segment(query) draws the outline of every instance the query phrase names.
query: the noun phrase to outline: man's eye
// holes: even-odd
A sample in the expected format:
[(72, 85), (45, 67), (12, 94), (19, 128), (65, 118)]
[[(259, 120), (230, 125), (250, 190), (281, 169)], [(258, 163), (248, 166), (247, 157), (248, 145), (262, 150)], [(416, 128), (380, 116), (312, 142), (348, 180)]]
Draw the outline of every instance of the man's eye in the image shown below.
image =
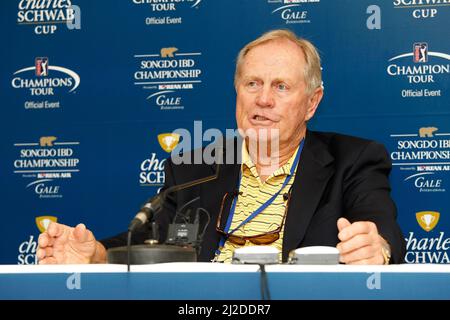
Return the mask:
[(281, 83), (277, 84), (277, 89), (281, 91), (286, 91), (288, 89), (286, 85), (284, 83)]
[(257, 87), (258, 83), (255, 81), (249, 81), (247, 85), (248, 87), (253, 88)]

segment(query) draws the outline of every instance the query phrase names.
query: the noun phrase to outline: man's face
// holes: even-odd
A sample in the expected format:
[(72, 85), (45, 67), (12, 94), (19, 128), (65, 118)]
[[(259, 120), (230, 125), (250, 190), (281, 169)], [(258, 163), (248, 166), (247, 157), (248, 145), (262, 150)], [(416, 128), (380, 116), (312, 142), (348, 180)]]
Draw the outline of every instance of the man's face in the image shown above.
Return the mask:
[(266, 43), (251, 49), (244, 58), (240, 76), (236, 85), (237, 96), (236, 107), (236, 116), (238, 128), (244, 130), (253, 129), (257, 132), (270, 131), (279, 129), (280, 146), (287, 143), (298, 143), (305, 133), (306, 127), (306, 121), (312, 117), (322, 96), (322, 89), (318, 88), (311, 94), (306, 94), (307, 86), (304, 79), (305, 58), (302, 51), (297, 45), (290, 41), (283, 39)]

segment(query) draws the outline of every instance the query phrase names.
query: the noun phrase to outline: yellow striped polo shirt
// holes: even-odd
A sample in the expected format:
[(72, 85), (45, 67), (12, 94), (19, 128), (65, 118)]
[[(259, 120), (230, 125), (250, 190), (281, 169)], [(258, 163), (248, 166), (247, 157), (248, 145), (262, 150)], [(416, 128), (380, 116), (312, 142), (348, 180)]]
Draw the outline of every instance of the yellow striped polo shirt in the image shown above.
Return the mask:
[[(287, 163), (275, 171), (263, 182), (261, 180), (254, 164), (247, 150), (245, 143), (242, 143), (242, 151), (241, 182), (239, 188), (240, 194), (237, 201), (235, 211), (229, 231), (234, 229), (263, 204), (271, 198), (282, 186), (286, 178), (289, 174), (296, 155), (299, 150), (298, 147)], [(268, 207), (254, 218), (234, 232), (233, 234), (243, 236), (249, 236), (261, 234), (277, 229), (281, 224), (283, 220), (286, 206), (286, 201), (282, 195), (287, 194), (295, 179), (296, 167), (294, 173), (289, 182)], [(241, 247), (228, 241), (226, 241), (218, 256), (215, 261), (221, 262), (230, 263), (232, 259), (232, 255), (235, 249)], [(281, 231), (279, 239), (270, 245), (275, 247), (281, 251), (282, 247), (284, 229), (284, 225)], [(255, 245), (248, 240), (244, 246), (251, 246)]]

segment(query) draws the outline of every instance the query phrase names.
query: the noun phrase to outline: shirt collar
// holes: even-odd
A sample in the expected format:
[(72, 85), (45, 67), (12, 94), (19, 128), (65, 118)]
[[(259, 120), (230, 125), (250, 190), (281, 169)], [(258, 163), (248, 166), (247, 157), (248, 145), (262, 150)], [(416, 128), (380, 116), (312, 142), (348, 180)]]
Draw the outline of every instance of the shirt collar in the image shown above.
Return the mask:
[[(244, 173), (245, 168), (249, 169), (253, 176), (259, 179), (259, 175), (256, 169), (256, 165), (253, 162), (248, 152), (245, 140), (242, 144), (242, 160), (241, 173)], [(299, 146), (297, 146), (296, 150), (286, 164), (281, 167), (277, 169), (269, 176), (267, 180), (273, 177), (286, 175), (286, 176), (290, 174), (290, 171), (295, 158), (299, 150)]]

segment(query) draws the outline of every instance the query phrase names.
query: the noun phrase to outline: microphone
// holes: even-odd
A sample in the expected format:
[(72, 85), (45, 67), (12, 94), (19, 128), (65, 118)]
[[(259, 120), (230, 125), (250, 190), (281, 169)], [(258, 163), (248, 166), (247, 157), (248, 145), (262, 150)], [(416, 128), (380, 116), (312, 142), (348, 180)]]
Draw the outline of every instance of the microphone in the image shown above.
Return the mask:
[(161, 193), (147, 200), (141, 208), (139, 212), (138, 212), (130, 223), (128, 227), (128, 231), (132, 231), (152, 220), (154, 215), (161, 209), (163, 201), (165, 200), (165, 195)]
[(156, 215), (162, 208), (164, 202), (167, 196), (172, 193), (188, 188), (211, 181), (217, 179), (219, 175), (220, 161), (222, 153), (222, 147), (219, 147), (218, 150), (218, 157), (217, 157), (215, 174), (210, 176), (205, 177), (181, 184), (172, 186), (162, 191), (155, 196), (147, 200), (133, 219), (129, 224), (128, 231), (132, 232), (149, 221), (152, 221)]

